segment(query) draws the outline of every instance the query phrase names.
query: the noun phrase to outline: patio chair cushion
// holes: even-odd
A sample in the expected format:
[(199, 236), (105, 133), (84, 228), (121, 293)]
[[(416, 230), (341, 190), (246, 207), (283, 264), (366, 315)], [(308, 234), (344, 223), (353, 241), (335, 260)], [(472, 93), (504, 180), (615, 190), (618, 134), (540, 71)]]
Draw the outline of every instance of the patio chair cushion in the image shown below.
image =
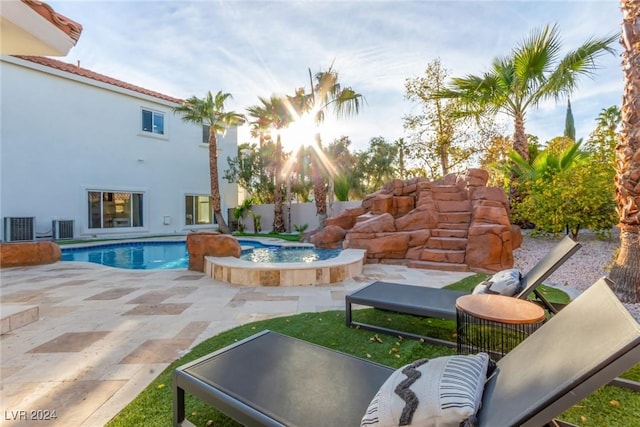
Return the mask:
[(376, 426), (380, 427), (412, 425), (444, 427), (448, 426), (457, 427), (463, 423), (475, 425), (475, 417), (480, 405), (490, 357), (485, 353), (479, 353), (475, 355), (465, 355), (446, 356), (433, 359), (421, 359), (398, 369), (386, 380), (372, 400), (361, 422), (361, 426)]
[(521, 276), (520, 270), (514, 268), (501, 271), (484, 281), (476, 285), (472, 293), (475, 294), (483, 294), (485, 293), (498, 294), (506, 296), (514, 296), (519, 291)]

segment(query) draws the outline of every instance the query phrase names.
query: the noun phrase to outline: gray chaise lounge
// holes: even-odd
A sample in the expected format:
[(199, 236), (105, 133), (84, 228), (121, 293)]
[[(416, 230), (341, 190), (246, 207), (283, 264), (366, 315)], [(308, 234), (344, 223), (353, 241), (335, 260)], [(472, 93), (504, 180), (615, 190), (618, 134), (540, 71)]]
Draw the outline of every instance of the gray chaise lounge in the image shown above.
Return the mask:
[[(354, 321), (352, 317), (352, 305), (355, 304), (419, 316), (455, 320), (456, 316), (455, 304), (458, 297), (468, 294), (467, 292), (394, 283), (377, 281), (358, 290), (346, 296), (346, 326), (357, 326), (374, 331), (417, 339), (422, 339), (426, 342), (454, 347), (456, 343), (448, 341), (380, 326)], [(537, 298), (551, 313), (557, 313), (558, 309), (555, 305), (547, 301), (537, 288), (546, 279), (561, 265), (582, 246), (567, 235), (541, 260), (527, 273), (522, 277), (519, 288), (523, 290), (514, 297), (525, 299), (533, 292)]]
[[(393, 369), (352, 356), (272, 332), (265, 331), (176, 369), (173, 376), (174, 410), (174, 426), (186, 425), (184, 398), (188, 392), (245, 425), (326, 426), (358, 426), (369, 402)], [(485, 386), (481, 409), (478, 415), (479, 426), (542, 426), (582, 399), (636, 364), (640, 358), (640, 327), (612, 292), (606, 279), (601, 279), (498, 362), (496, 371)]]

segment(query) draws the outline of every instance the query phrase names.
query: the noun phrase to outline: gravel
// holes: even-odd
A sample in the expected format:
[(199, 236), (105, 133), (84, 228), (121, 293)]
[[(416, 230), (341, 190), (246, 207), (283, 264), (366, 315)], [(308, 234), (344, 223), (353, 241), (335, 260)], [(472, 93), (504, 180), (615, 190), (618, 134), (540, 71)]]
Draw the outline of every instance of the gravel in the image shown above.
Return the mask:
[[(557, 287), (568, 293), (572, 299), (586, 289), (598, 279), (609, 274), (610, 267), (615, 259), (614, 255), (619, 245), (619, 233), (613, 232), (611, 238), (599, 239), (594, 233), (587, 231), (580, 231), (577, 241), (581, 244), (581, 248), (573, 255), (546, 280), (545, 284)], [(514, 250), (514, 267), (524, 272), (529, 270), (554, 246), (559, 242), (563, 236), (557, 237), (531, 237), (528, 233), (523, 231), (523, 242), (520, 248)], [(624, 304), (630, 313), (640, 322), (640, 304)]]

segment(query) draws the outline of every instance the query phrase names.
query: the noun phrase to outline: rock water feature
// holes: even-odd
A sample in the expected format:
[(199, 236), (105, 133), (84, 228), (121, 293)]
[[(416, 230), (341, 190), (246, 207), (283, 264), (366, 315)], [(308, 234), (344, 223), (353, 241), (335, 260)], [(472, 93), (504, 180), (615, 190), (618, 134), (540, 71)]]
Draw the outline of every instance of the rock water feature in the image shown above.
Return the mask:
[(488, 173), (481, 169), (470, 169), (462, 173), (450, 174), (438, 181), (430, 181), (425, 178), (391, 181), (380, 190), (366, 197), (359, 208), (349, 209), (336, 216), (326, 220), (324, 228), (311, 234), (308, 240), (318, 247), (330, 248), (341, 247), (367, 250), (365, 263), (380, 263), (405, 265), (409, 267), (455, 271), (494, 272), (513, 267), (513, 250), (520, 246), (522, 239), (520, 228), (509, 222), (509, 204), (505, 193), (501, 188), (487, 187)]

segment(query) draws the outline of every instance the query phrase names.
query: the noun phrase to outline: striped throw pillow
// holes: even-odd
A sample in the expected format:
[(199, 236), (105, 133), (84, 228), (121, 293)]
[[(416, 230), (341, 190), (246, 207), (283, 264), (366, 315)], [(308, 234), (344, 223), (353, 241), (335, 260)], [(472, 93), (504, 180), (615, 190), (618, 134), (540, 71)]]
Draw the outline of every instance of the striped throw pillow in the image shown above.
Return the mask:
[(372, 426), (378, 427), (414, 425), (424, 427), (434, 426), (443, 427), (457, 427), (464, 423), (468, 426), (475, 425), (475, 416), (480, 406), (490, 358), (485, 352), (474, 355), (462, 356), (463, 355), (441, 357), (433, 359), (422, 359), (398, 369), (386, 380), (372, 400), (361, 422), (362, 427)]

